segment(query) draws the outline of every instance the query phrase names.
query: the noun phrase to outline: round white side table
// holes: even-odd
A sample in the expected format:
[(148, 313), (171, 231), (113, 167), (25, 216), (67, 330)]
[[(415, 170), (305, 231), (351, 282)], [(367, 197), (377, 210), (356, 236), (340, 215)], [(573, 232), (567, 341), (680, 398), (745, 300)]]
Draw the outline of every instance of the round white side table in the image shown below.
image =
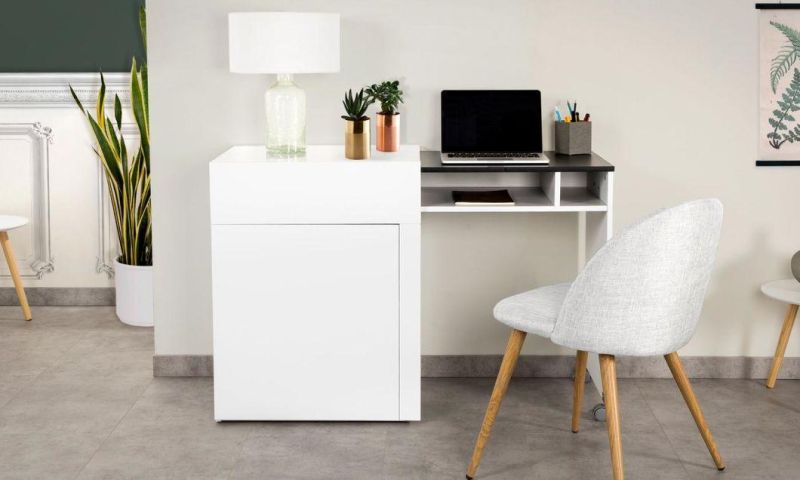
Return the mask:
[(766, 384), (767, 388), (774, 388), (775, 384), (784, 356), (785, 351), (798, 310), (798, 305), (800, 305), (800, 282), (794, 279), (786, 279), (766, 283), (761, 286), (762, 292), (769, 297), (783, 302), (788, 304), (788, 309), (785, 317), (772, 363)]
[(28, 220), (26, 218), (18, 216), (0, 215), (0, 244), (4, 253), (6, 260), (25, 319), (29, 321), (33, 318), (30, 309), (19, 272), (17, 264), (9, 238), (8, 231), (18, 228), (27, 224)]

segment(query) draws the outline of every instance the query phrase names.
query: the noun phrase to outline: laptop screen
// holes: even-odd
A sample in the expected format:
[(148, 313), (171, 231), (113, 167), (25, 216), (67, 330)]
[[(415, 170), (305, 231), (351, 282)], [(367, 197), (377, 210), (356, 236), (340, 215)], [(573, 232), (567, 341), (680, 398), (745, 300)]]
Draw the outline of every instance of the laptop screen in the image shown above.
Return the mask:
[(540, 90), (443, 90), (441, 94), (441, 128), (442, 152), (447, 153), (461, 152), (472, 153), (500, 152), (505, 153), (540, 153), (542, 149), (542, 119)]

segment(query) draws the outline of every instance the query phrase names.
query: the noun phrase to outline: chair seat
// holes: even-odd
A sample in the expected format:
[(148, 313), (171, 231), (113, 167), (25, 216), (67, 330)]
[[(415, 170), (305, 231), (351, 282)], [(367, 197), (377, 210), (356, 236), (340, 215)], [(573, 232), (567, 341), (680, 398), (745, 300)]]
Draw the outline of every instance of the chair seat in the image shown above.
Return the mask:
[(27, 218), (19, 216), (4, 215), (0, 215), (0, 231), (6, 231), (10, 230), (26, 225), (28, 222)]
[(551, 336), (559, 313), (571, 283), (563, 283), (539, 288), (502, 299), (494, 308), (494, 317), (499, 321), (512, 328), (547, 338)]

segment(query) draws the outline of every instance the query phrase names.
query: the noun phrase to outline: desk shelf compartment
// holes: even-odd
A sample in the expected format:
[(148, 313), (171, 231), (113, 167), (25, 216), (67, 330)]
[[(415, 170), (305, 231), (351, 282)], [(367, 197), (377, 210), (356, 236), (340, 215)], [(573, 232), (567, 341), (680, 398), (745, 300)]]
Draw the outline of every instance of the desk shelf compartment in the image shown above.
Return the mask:
[(560, 186), (560, 205), (563, 210), (586, 211), (607, 211), (609, 203), (609, 188), (613, 172), (562, 172)]
[[(466, 213), (541, 212), (601, 212), (609, 210), (600, 193), (609, 172), (538, 172), (446, 173), (423, 173), (422, 183), (421, 208), (422, 213)], [(477, 205), (455, 205), (451, 195), (454, 190), (494, 190), (507, 189), (516, 204), (512, 206), (504, 205), (493, 206)], [(561, 183), (565, 177), (569, 182), (566, 187)]]

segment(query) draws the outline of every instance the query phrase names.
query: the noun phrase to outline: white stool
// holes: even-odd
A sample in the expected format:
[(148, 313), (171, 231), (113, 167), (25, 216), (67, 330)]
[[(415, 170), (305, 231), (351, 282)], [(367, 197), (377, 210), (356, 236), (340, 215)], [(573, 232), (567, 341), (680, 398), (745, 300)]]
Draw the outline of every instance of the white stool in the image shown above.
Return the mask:
[(14, 284), (16, 291), (25, 319), (29, 321), (33, 318), (22, 283), (17, 264), (8, 235), (8, 231), (25, 225), (29, 222), (26, 218), (17, 216), (0, 215), (0, 241)]
[(784, 357), (785, 351), (797, 313), (800, 302), (800, 282), (794, 279), (788, 279), (784, 280), (779, 280), (766, 283), (761, 286), (762, 292), (769, 297), (783, 302), (789, 305), (780, 334), (773, 361), (766, 383), (767, 388), (774, 388), (778, 373)]

